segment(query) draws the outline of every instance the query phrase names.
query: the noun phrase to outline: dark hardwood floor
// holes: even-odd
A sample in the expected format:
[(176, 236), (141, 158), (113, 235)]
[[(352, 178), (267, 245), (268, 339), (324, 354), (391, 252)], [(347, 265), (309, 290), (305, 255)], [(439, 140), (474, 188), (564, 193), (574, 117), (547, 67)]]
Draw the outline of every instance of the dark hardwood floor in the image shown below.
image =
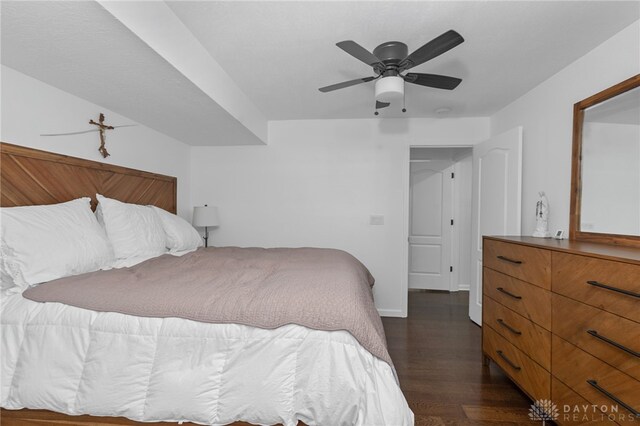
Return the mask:
[(502, 372), (493, 362), (490, 366), (483, 366), (481, 351), (481, 329), (469, 320), (468, 313), (468, 292), (449, 293), (443, 292), (410, 292), (408, 318), (383, 318), (390, 354), (394, 362), (403, 392), (416, 417), (415, 426), (432, 425), (536, 425), (528, 417), (530, 401)]

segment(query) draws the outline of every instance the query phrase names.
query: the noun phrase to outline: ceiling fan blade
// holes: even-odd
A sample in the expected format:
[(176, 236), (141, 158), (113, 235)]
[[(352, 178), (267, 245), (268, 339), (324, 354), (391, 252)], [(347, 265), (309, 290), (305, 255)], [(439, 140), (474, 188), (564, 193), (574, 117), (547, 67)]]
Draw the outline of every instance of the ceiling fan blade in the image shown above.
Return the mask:
[(399, 70), (407, 70), (430, 60), (444, 53), (462, 43), (464, 39), (460, 34), (453, 30), (449, 30), (424, 45), (412, 53), (400, 63)]
[(376, 104), (375, 109), (379, 109), (388, 107), (391, 104), (387, 102), (384, 102), (376, 101)]
[(410, 83), (441, 89), (452, 90), (456, 88), (462, 81), (462, 79), (453, 77), (434, 74), (412, 73), (407, 73), (403, 78)]
[(343, 82), (319, 88), (319, 91), (324, 92), (328, 92), (344, 88), (363, 83), (371, 81), (378, 77), (367, 77), (365, 78), (361, 78)]
[(373, 67), (374, 65), (379, 64), (384, 68), (384, 65), (381, 60), (374, 55), (363, 47), (357, 43), (351, 40), (347, 40), (336, 43), (337, 46), (357, 59)]

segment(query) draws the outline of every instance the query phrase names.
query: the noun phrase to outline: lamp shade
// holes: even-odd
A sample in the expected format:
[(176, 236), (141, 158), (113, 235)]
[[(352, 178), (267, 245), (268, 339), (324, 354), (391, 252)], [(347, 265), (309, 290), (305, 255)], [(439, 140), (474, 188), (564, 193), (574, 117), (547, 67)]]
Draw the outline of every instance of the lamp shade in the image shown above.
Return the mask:
[(215, 206), (198, 206), (194, 207), (192, 225), (199, 227), (206, 227), (219, 226), (218, 208)]

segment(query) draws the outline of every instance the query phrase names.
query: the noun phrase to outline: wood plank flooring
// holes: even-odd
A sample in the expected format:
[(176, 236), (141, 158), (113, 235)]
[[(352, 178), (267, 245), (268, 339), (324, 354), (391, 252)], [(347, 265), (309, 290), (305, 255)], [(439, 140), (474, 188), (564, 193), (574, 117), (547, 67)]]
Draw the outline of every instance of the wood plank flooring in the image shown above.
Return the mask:
[(401, 388), (416, 417), (416, 426), (463, 425), (535, 425), (527, 418), (531, 402), (516, 386), (512, 384), (496, 365), (483, 366), (481, 351), (481, 329), (469, 320), (468, 313), (468, 292), (449, 293), (441, 292), (409, 292), (409, 318), (383, 318), (390, 354), (393, 360), (399, 377)]

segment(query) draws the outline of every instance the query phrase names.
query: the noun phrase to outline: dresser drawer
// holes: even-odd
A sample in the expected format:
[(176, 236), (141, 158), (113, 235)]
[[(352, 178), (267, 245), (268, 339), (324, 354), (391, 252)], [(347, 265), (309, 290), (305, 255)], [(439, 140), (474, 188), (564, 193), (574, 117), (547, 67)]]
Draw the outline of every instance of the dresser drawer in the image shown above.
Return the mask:
[[(598, 259), (590, 257), (553, 252), (553, 270), (552, 283), (553, 291), (564, 295), (568, 297), (619, 315), (640, 323), (640, 266), (631, 264)], [(611, 288), (604, 288), (599, 285), (604, 285)]]
[(551, 331), (551, 293), (539, 287), (514, 278), (485, 267), (483, 270), (483, 293), (494, 300), (536, 323), (546, 329)]
[(547, 289), (551, 288), (551, 252), (547, 250), (516, 244), (488, 239), (484, 239), (483, 254), (483, 265), (490, 268), (511, 276)]
[(558, 409), (559, 416), (555, 422), (561, 425), (583, 425), (598, 426), (602, 425), (609, 426), (613, 426), (617, 424), (608, 418), (608, 416), (554, 377), (552, 377), (551, 386), (551, 399)]
[(550, 373), (532, 360), (521, 351), (489, 327), (483, 327), (483, 349), (486, 355), (492, 359), (527, 393), (533, 398), (537, 400), (550, 398)]
[(640, 324), (560, 295), (554, 294), (552, 298), (552, 305), (553, 333), (640, 381)]
[(483, 302), (483, 326), (488, 325), (515, 346), (520, 349), (527, 355), (547, 370), (551, 371), (551, 339), (550, 332), (493, 300), (485, 295)]
[[(616, 398), (635, 410), (640, 410), (640, 382), (592, 356), (575, 346), (554, 335), (552, 339), (553, 352), (552, 357), (552, 369), (553, 375), (588, 401), (602, 407), (618, 406), (620, 415), (632, 416), (631, 412), (613, 398)], [(587, 383), (594, 380), (593, 384)]]

